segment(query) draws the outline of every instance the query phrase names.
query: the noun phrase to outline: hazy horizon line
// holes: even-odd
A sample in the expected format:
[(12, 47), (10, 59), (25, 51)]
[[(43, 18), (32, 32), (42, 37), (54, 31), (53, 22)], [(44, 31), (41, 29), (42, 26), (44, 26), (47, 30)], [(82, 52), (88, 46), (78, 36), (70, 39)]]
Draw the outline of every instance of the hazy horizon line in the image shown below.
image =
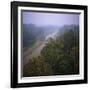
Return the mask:
[(69, 26), (74, 25), (75, 26), (79, 26), (79, 24), (70, 24), (58, 25), (48, 24), (50, 25), (39, 25), (32, 23), (22, 23), (25, 25), (33, 25), (39, 27), (52, 26), (61, 27), (65, 26)]

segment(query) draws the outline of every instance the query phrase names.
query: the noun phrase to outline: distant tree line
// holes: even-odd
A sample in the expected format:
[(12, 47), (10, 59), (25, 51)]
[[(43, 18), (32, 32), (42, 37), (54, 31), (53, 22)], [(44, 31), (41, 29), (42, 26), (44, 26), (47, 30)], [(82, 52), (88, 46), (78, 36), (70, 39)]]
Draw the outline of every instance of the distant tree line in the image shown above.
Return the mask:
[(32, 45), (34, 45), (37, 40), (44, 40), (45, 38), (43, 30), (39, 27), (37, 27), (33, 24), (23, 24), (22, 27), (23, 33), (22, 34), (23, 40), (22, 44), (23, 42), (23, 48), (32, 47)]

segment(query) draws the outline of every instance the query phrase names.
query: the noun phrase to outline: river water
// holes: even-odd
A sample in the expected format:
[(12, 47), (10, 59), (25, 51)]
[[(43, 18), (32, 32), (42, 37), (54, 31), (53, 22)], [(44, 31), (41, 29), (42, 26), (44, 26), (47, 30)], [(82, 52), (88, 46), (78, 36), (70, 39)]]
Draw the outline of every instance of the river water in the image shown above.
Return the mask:
[(34, 57), (36, 57), (40, 55), (41, 51), (47, 42), (48, 39), (50, 38), (55, 39), (57, 35), (57, 32), (53, 32), (55, 33), (50, 33), (52, 34), (47, 35), (44, 41), (40, 41), (38, 40), (32, 48), (28, 48), (24, 53), (23, 51), (23, 65), (27, 64), (30, 59)]

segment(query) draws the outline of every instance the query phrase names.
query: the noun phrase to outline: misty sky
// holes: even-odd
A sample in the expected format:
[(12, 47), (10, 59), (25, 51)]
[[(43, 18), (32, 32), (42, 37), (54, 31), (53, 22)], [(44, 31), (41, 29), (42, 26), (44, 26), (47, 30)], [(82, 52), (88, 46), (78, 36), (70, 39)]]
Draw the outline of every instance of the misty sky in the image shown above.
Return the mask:
[(23, 24), (34, 24), (38, 26), (42, 26), (53, 25), (57, 26), (70, 25), (72, 24), (79, 25), (79, 14), (75, 14), (67, 13), (69, 14), (65, 13), (56, 13), (58, 14), (54, 13), (50, 13), (36, 12), (23, 11), (22, 13), (22, 17), (23, 21), (22, 19)]

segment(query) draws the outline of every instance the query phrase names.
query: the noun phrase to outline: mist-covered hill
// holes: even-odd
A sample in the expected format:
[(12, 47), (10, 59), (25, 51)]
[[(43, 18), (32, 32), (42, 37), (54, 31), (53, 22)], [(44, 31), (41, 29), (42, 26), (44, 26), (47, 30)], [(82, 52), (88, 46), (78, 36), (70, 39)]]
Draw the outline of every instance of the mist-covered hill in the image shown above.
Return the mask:
[(71, 31), (69, 30), (74, 31), (75, 35), (78, 35), (79, 31), (79, 25), (75, 25), (71, 24), (73, 25), (65, 25), (60, 28), (59, 29), (58, 36), (60, 36), (64, 34), (66, 32)]
[(34, 26), (36, 25), (30, 24), (23, 24), (23, 29), (22, 27), (23, 31), (23, 47), (28, 47), (29, 45), (29, 47), (33, 45), (38, 39), (41, 40), (42, 40), (46, 37), (44, 37), (44, 33), (41, 29), (41, 28)]
[(23, 48), (27, 47), (31, 47), (37, 40), (41, 40), (41, 41), (45, 40), (46, 36), (57, 31), (58, 29), (58, 27), (54, 26), (47, 26), (39, 27), (41, 26), (36, 26), (33, 24), (23, 24), (22, 27), (23, 33), (22, 37), (23, 35)]

